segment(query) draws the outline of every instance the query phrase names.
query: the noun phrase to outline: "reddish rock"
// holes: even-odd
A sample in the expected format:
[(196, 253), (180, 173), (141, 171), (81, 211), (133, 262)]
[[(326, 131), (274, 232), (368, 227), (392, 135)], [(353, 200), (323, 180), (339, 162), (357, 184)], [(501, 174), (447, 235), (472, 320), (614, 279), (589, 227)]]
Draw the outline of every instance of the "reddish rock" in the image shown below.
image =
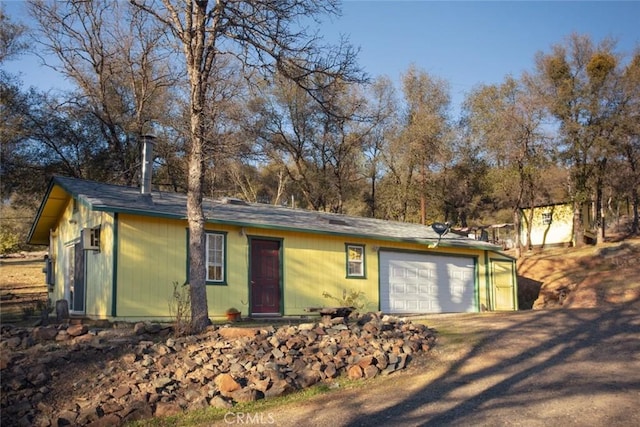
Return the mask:
[(323, 372), (324, 372), (324, 375), (328, 378), (333, 378), (337, 375), (337, 371), (334, 363), (331, 362), (327, 364), (327, 365)]
[(173, 402), (158, 402), (154, 413), (154, 417), (164, 417), (181, 414), (182, 410), (181, 408), (177, 403)]
[(122, 385), (118, 387), (110, 394), (116, 399), (119, 399), (127, 395), (131, 392), (131, 388), (126, 385)]
[(221, 328), (217, 331), (221, 336), (227, 339), (235, 339), (245, 337), (252, 338), (259, 334), (259, 330), (255, 328), (247, 328), (231, 327), (226, 328)]
[(361, 367), (357, 365), (352, 365), (354, 366), (349, 367), (347, 371), (348, 378), (351, 379), (358, 379), (362, 378), (363, 374), (362, 368)]
[[(203, 334), (166, 338), (160, 336), (167, 328), (140, 322), (135, 329), (114, 327), (96, 334), (84, 333), (80, 322), (59, 331), (51, 326), (32, 329), (2, 327), (0, 365), (4, 387), (0, 399), (3, 407), (2, 424), (16, 421), (39, 426), (66, 425), (124, 425), (129, 421), (167, 415), (204, 407), (208, 405), (228, 408), (232, 401), (246, 401), (277, 396), (343, 375), (353, 379), (369, 378), (390, 373), (405, 366), (410, 359), (409, 355), (430, 348), (435, 341), (434, 332), (421, 325), (414, 325), (389, 316), (384, 324), (376, 314), (331, 325), (313, 323), (256, 329), (248, 328), (209, 328)], [(56, 412), (53, 405), (44, 405), (43, 401), (58, 380), (73, 381), (74, 396), (82, 396), (82, 404), (73, 406), (63, 412)], [(92, 376), (80, 375), (77, 379), (71, 378), (66, 370), (52, 367), (80, 365), (87, 360), (105, 360), (103, 369)], [(28, 356), (25, 351), (35, 343), (38, 356)], [(46, 339), (60, 340), (56, 344)]]
[(266, 392), (266, 391), (271, 383), (271, 382), (270, 378), (266, 378), (261, 380), (259, 379), (255, 379), (251, 382), (251, 386), (255, 389), (263, 393)]
[(73, 339), (73, 343), (76, 344), (87, 344), (93, 342), (93, 341), (95, 337), (89, 334), (85, 334), (83, 335), (77, 336)]
[(229, 374), (221, 374), (216, 377), (214, 381), (220, 392), (223, 396), (227, 397), (231, 397), (232, 393), (240, 389), (241, 389), (241, 385)]
[(73, 324), (68, 327), (66, 331), (69, 336), (75, 337), (86, 334), (88, 332), (88, 328), (86, 325), (80, 324)]
[(372, 365), (374, 361), (374, 357), (372, 355), (368, 355), (363, 357), (358, 360), (357, 365), (364, 369), (365, 368), (370, 365)]

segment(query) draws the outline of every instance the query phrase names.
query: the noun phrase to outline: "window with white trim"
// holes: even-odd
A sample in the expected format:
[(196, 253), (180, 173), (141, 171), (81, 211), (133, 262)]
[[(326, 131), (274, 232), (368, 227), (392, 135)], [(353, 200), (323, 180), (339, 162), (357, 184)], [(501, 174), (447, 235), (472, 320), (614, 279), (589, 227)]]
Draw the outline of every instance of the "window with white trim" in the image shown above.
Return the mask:
[(347, 260), (347, 277), (365, 277), (365, 266), (364, 262), (365, 260), (364, 256), (365, 254), (363, 245), (358, 245), (346, 244)]
[(542, 221), (543, 225), (548, 225), (552, 223), (552, 213), (550, 212), (545, 212), (547, 213), (542, 213)]
[(225, 235), (217, 233), (206, 233), (206, 281), (208, 282), (225, 283)]

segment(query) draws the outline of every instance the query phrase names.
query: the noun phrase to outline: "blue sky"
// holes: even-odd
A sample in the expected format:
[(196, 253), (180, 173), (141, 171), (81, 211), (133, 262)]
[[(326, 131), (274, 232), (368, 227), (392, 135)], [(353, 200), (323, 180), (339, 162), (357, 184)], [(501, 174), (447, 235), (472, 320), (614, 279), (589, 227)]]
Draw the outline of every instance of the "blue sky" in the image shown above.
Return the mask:
[[(468, 91), (478, 84), (500, 83), (508, 74), (518, 77), (524, 70), (533, 70), (535, 53), (539, 51), (549, 51), (552, 45), (560, 43), (573, 32), (590, 35), (596, 43), (606, 37), (612, 37), (618, 41), (618, 52), (631, 56), (635, 47), (640, 45), (640, 1), (613, 2), (609, 1), (586, 2), (582, 1), (498, 1), (494, 2), (480, 1), (344, 1), (342, 17), (324, 25), (322, 31), (329, 40), (339, 33), (347, 35), (355, 46), (360, 48), (360, 64), (371, 77), (386, 75), (398, 82), (401, 74), (412, 64), (449, 82), (455, 110)], [(19, 60), (6, 64), (4, 68), (12, 72), (21, 71), (25, 85), (35, 85), (42, 89), (61, 87), (65, 82), (38, 64), (37, 58), (25, 56)], [(4, 0), (5, 10), (12, 19), (23, 19), (22, 2)]]
[(561, 43), (573, 32), (589, 34), (596, 43), (607, 37), (616, 38), (618, 52), (631, 55), (635, 47), (640, 45), (640, 1), (614, 2), (604, 1), (596, 2), (574, 1), (559, 2), (483, 1), (468, 2), (456, 1), (346, 1), (343, 5), (343, 16), (325, 29), (345, 33), (353, 44), (360, 47), (360, 63), (371, 76), (387, 75), (396, 82), (412, 63), (431, 74), (449, 82), (454, 103), (459, 104), (466, 93), (478, 84), (500, 83), (507, 75), (520, 76), (523, 71), (533, 71), (536, 51), (548, 52), (553, 45)]

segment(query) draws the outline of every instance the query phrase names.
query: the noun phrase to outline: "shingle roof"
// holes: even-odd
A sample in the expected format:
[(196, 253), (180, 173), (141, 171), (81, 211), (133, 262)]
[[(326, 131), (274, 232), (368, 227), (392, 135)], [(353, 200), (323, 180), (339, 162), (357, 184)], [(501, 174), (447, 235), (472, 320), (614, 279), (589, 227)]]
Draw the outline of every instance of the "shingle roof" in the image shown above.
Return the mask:
[[(204, 198), (203, 207), (207, 222), (261, 228), (287, 230), (318, 234), (327, 234), (419, 243), (432, 245), (438, 242), (438, 236), (429, 226), (328, 213), (264, 204), (243, 202), (236, 200), (213, 200)], [(46, 196), (35, 220), (30, 235), (32, 241), (34, 230), (48, 225), (39, 223), (43, 220), (42, 212), (54, 187), (58, 186), (82, 203), (96, 211), (115, 212), (181, 219), (186, 219), (186, 195), (181, 193), (159, 192), (152, 192), (150, 196), (141, 195), (139, 188), (107, 184), (73, 178), (57, 176), (53, 178)], [(501, 248), (497, 246), (450, 233), (442, 237), (440, 245), (472, 248), (495, 251)]]

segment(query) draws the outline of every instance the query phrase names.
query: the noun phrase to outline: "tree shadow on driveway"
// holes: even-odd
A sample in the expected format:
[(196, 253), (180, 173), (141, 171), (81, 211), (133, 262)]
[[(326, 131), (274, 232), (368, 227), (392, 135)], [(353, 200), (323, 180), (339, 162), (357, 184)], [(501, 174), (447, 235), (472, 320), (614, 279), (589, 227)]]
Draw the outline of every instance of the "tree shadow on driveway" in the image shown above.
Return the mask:
[(437, 378), (427, 381), (398, 400), (390, 396), (386, 405), (381, 401), (382, 409), (371, 411), (355, 402), (345, 426), (378, 425), (410, 425), (431, 426), (454, 425), (594, 425), (640, 425), (640, 302), (636, 300), (626, 304), (599, 310), (581, 309), (524, 312), (501, 316), (495, 320), (507, 323), (495, 329), (488, 325), (483, 332), (483, 337), (462, 357), (453, 363)]

